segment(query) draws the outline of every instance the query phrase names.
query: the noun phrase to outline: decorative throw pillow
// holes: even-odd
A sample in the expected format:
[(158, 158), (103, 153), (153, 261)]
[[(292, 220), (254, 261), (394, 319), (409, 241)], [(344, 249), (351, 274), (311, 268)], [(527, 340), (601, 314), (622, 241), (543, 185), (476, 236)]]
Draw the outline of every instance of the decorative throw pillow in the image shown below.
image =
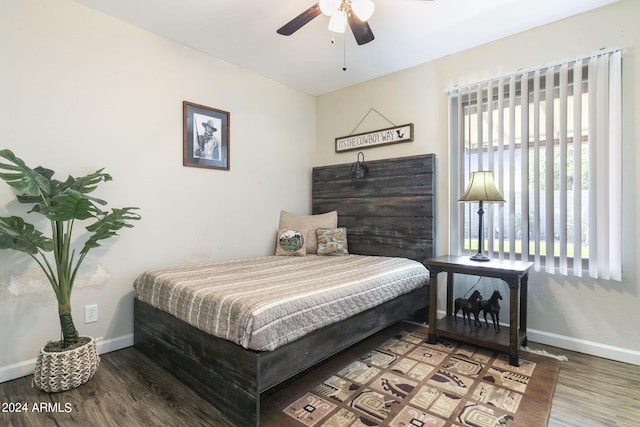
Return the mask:
[(302, 256), (306, 255), (306, 243), (308, 230), (304, 229), (299, 229), (279, 228), (277, 235), (276, 250), (276, 255), (293, 256)]
[(348, 255), (347, 232), (346, 228), (343, 227), (339, 228), (319, 228), (316, 230), (317, 238), (317, 254), (320, 255), (335, 256)]
[(308, 233), (307, 237), (306, 250), (308, 254), (317, 254), (317, 246), (316, 229), (321, 228), (336, 228), (337, 226), (338, 218), (337, 211), (333, 211), (321, 214), (311, 215), (299, 215), (290, 213), (286, 211), (281, 210), (279, 228), (300, 229), (307, 229)]

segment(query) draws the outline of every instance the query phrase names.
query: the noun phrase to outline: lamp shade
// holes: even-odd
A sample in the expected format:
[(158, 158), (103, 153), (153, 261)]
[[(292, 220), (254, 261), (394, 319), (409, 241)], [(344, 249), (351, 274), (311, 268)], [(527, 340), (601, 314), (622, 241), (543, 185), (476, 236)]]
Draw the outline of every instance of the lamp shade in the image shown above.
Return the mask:
[(506, 202), (496, 187), (493, 177), (493, 173), (490, 171), (479, 171), (471, 173), (469, 184), (463, 195), (459, 199), (460, 202), (482, 201), (491, 202)]
[(336, 33), (344, 33), (346, 29), (347, 23), (347, 16), (345, 10), (338, 10), (331, 16), (329, 24), (329, 30)]
[(361, 21), (368, 21), (372, 15), (375, 9), (375, 5), (372, 0), (351, 0), (351, 6), (352, 10)]
[(319, 2), (319, 6), (322, 13), (327, 16), (332, 16), (339, 8), (341, 4), (342, 0), (320, 0)]

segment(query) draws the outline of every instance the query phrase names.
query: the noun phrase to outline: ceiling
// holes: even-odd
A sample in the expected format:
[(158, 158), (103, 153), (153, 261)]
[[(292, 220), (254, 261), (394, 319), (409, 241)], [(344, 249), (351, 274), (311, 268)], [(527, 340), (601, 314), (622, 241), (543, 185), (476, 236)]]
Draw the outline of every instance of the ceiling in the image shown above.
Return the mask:
[(610, 0), (374, 0), (376, 9), (369, 22), (376, 39), (362, 46), (357, 45), (350, 31), (333, 36), (327, 29), (328, 17), (320, 15), (289, 37), (276, 34), (277, 29), (314, 4), (316, 0), (74, 0), (79, 3), (180, 43), (204, 51), (218, 58), (313, 95), (320, 95), (394, 72), (618, 1)]

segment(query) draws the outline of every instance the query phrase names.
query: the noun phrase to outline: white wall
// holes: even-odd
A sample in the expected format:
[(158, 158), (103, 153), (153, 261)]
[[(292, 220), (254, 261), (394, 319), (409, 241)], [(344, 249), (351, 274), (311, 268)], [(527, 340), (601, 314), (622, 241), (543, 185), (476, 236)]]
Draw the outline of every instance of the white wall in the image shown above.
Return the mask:
[[(143, 220), (89, 256), (73, 297), (74, 316), (81, 334), (104, 337), (103, 351), (128, 345), (132, 342), (132, 282), (139, 272), (155, 266), (271, 253), (280, 208), (306, 213), (310, 207), (310, 175), (312, 166), (355, 161), (355, 152), (335, 154), (333, 138), (348, 135), (372, 107), (387, 118), (371, 112), (356, 131), (365, 131), (407, 122), (415, 122), (415, 141), (365, 150), (367, 160), (426, 153), (438, 155), (438, 253), (448, 252), (448, 165), (446, 88), (591, 52), (603, 47), (625, 47), (624, 66), (625, 150), (624, 179), (625, 215), (624, 279), (622, 283), (565, 278), (536, 273), (531, 279), (529, 322), (531, 339), (640, 364), (640, 330), (629, 326), (639, 324), (640, 291), (637, 278), (639, 228), (632, 214), (640, 209), (640, 178), (634, 169), (640, 160), (634, 141), (640, 133), (640, 66), (638, 57), (640, 2), (630, 0), (331, 94), (316, 99), (216, 59), (131, 26), (67, 0), (0, 0), (0, 148), (10, 148), (31, 165), (42, 164), (64, 174), (82, 175), (104, 166), (115, 178), (95, 193), (115, 206), (140, 206)], [(32, 262), (21, 254), (0, 251), (0, 381), (29, 373), (36, 353), (44, 342), (59, 338), (55, 299)], [(231, 171), (221, 171), (182, 167), (182, 104), (183, 99), (231, 112)], [(7, 186), (0, 182), (0, 216), (24, 212)], [(83, 325), (83, 305), (99, 303), (99, 323)]]
[[(544, 65), (594, 52), (603, 47), (620, 47), (626, 49), (623, 57), (624, 89), (624, 163), (623, 167), (624, 199), (623, 226), (625, 237), (623, 252), (624, 279), (621, 283), (598, 280), (569, 278), (536, 273), (530, 278), (529, 305), (529, 336), (532, 340), (634, 363), (640, 364), (640, 329), (634, 326), (640, 324), (640, 288), (637, 269), (640, 259), (638, 248), (640, 229), (635, 215), (640, 201), (640, 177), (636, 172), (640, 154), (635, 147), (640, 131), (640, 58), (637, 52), (640, 42), (640, 1), (628, 0), (536, 29), (359, 85), (318, 97), (317, 156), (319, 165), (356, 161), (355, 152), (335, 154), (333, 138), (348, 135), (370, 108), (374, 108), (395, 124), (415, 122), (415, 141), (365, 150), (367, 160), (435, 152), (438, 158), (437, 187), (437, 253), (446, 254), (449, 248), (449, 207), (452, 199), (458, 199), (448, 188), (449, 158), (447, 135), (447, 100), (445, 90), (454, 86), (475, 82), (539, 65)], [(361, 132), (389, 126), (376, 114), (370, 114)], [(483, 294), (490, 295), (492, 287), (501, 285), (482, 281)], [(476, 280), (458, 288), (461, 294)], [(508, 319), (505, 302), (501, 318)]]
[[(115, 178), (95, 193), (115, 207), (139, 205), (143, 219), (89, 256), (72, 299), (75, 321), (80, 333), (104, 338), (103, 350), (131, 345), (133, 332), (132, 283), (139, 272), (155, 266), (267, 254), (273, 251), (280, 208), (302, 213), (310, 212), (310, 173), (315, 161), (315, 98), (94, 11), (69, 0), (0, 0), (0, 148), (9, 148), (32, 166), (43, 165), (59, 172), (62, 180), (67, 174), (82, 175), (103, 167)], [(38, 351), (46, 341), (60, 338), (55, 298), (32, 261), (22, 254), (0, 251), (0, 381), (28, 373)], [(182, 167), (182, 100), (230, 111), (230, 171)], [(0, 182), (0, 216), (24, 212), (8, 186)], [(83, 305), (99, 303), (99, 322), (83, 325)]]

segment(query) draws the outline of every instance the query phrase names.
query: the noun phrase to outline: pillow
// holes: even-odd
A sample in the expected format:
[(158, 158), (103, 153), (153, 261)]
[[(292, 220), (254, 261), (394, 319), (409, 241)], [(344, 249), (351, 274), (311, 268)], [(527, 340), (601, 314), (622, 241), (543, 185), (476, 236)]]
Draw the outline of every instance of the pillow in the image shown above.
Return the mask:
[(307, 229), (308, 233), (307, 237), (306, 250), (308, 254), (317, 254), (317, 246), (316, 229), (321, 228), (336, 228), (337, 226), (338, 218), (337, 211), (333, 211), (321, 214), (313, 215), (298, 215), (281, 210), (279, 228), (300, 229)]
[(336, 256), (348, 255), (347, 232), (346, 228), (342, 227), (340, 228), (319, 228), (316, 230), (317, 238), (317, 255)]
[(299, 229), (280, 228), (277, 234), (276, 251), (276, 255), (291, 256), (302, 256), (306, 255), (306, 238), (308, 231), (305, 229)]

